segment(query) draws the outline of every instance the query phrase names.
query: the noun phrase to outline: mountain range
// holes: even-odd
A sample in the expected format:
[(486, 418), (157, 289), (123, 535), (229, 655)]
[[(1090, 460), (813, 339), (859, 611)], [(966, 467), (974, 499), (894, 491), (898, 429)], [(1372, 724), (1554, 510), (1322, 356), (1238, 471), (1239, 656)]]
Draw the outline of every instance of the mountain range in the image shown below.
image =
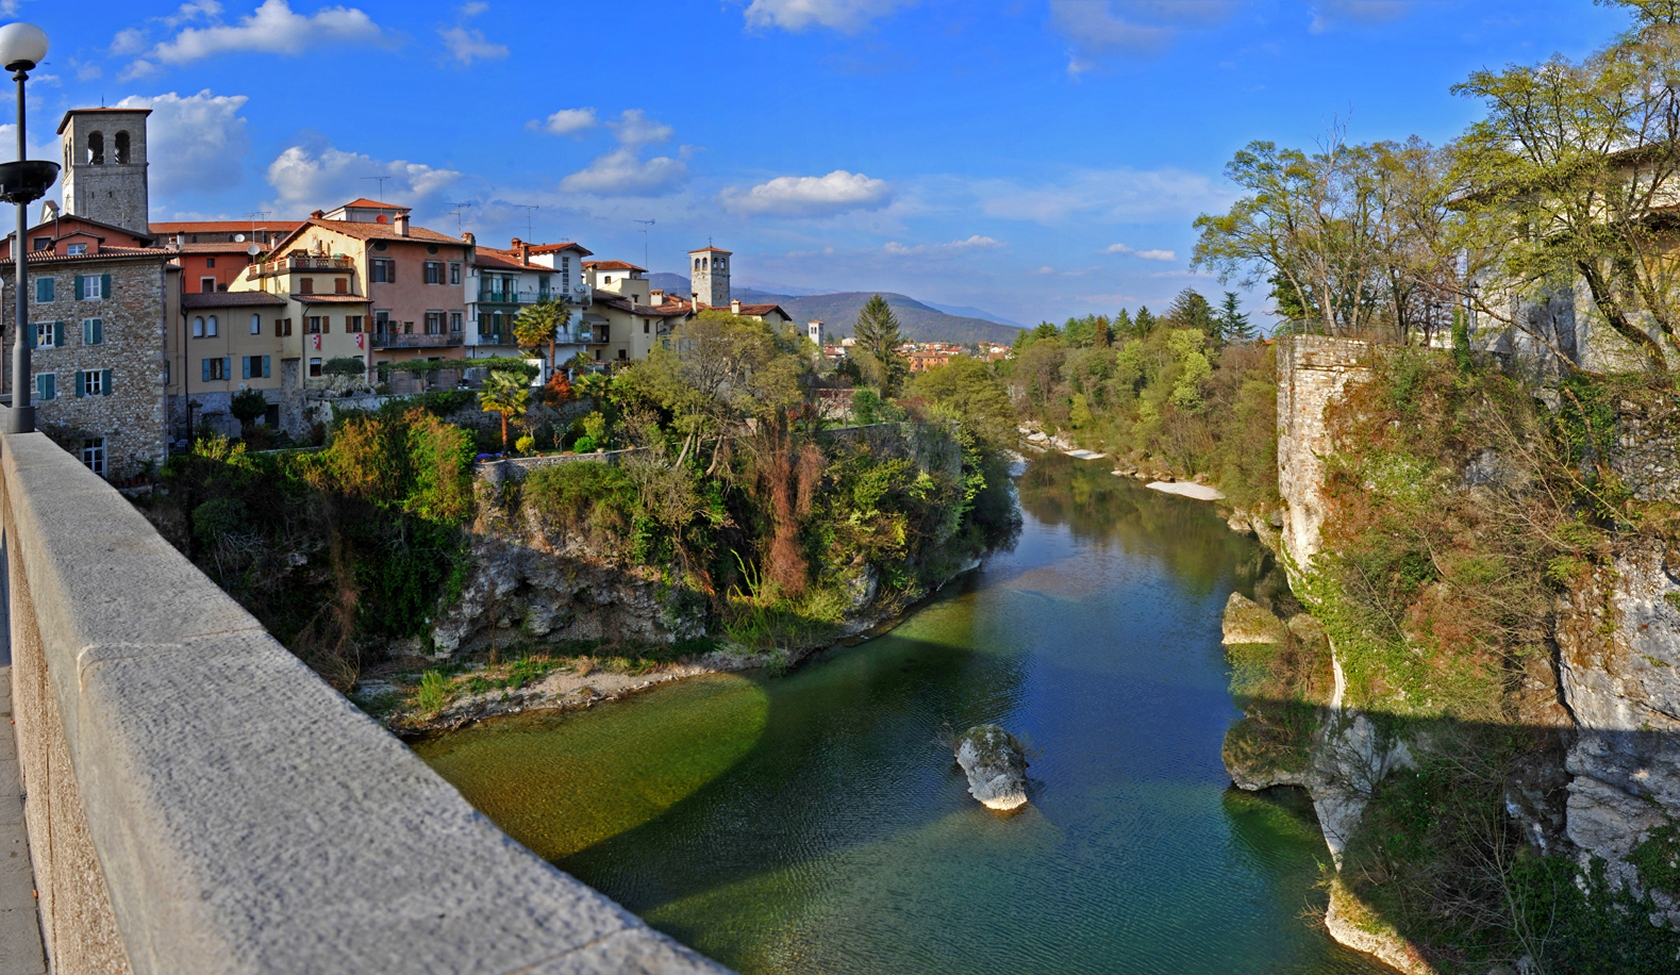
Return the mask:
[[(1012, 344), (1022, 327), (989, 314), (980, 309), (963, 306), (935, 306), (898, 293), (879, 292), (891, 307), (906, 340), (922, 342), (943, 341), (965, 344), (983, 341)], [(779, 305), (799, 324), (816, 319), (826, 323), (828, 335), (837, 338), (850, 334), (852, 325), (865, 304), (876, 292), (840, 292), (805, 295), (789, 295), (743, 288), (732, 291), (734, 297), (745, 303), (774, 303)], [(687, 296), (691, 287), (688, 276), (665, 272), (648, 274), (651, 287), (664, 289), (668, 294)]]

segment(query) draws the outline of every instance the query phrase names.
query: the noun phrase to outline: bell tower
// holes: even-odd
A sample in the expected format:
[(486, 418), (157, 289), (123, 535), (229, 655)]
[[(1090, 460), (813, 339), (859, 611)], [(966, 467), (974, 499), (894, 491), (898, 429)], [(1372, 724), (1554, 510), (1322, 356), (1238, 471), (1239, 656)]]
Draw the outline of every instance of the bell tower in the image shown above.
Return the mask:
[(146, 126), (150, 108), (93, 108), (68, 110), (58, 128), (63, 152), (63, 212), (117, 226), (141, 235), (149, 235), (149, 207)]
[(699, 303), (715, 308), (729, 308), (731, 300), (729, 262), (732, 253), (709, 245), (707, 247), (689, 252), (691, 263), (691, 291)]

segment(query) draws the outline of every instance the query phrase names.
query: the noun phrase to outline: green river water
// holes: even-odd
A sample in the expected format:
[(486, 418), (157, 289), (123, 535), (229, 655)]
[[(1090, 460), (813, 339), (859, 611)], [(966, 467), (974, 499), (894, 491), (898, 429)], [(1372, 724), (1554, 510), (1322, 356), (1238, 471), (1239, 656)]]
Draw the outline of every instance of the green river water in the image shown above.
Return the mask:
[[(1323, 902), (1313, 885), (1327, 852), (1299, 795), (1250, 795), (1233, 789), (1219, 759), (1222, 736), (1236, 714), (1220, 643), (1220, 615), (1228, 594), (1275, 583), (1275, 570), (1258, 544), (1230, 533), (1208, 505), (1151, 491), (1108, 473), (1108, 465), (1054, 455), (1035, 460), (1018, 482), (1025, 525), (1014, 551), (998, 554), (886, 635), (821, 655), (787, 677), (723, 676), (695, 679), (581, 713), (508, 717), (415, 745), (419, 754), (513, 837), (683, 942), (744, 973), (1101, 973), (1350, 975), (1388, 970), (1332, 943), (1303, 916)], [(1032, 805), (1009, 817), (974, 803), (941, 735), (995, 720), (1029, 743)]]

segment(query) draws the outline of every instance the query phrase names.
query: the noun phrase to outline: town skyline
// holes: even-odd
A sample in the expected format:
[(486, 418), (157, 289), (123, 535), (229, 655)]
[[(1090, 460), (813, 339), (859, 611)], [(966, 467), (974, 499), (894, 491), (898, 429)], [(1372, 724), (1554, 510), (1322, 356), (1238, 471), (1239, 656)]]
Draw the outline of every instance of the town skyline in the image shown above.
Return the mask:
[(411, 205), (416, 223), (447, 234), (472, 231), (483, 242), (578, 240), (600, 254), (679, 272), (685, 252), (712, 239), (740, 254), (741, 286), (773, 291), (878, 290), (985, 310), (1023, 322), (1164, 303), (1188, 284), (1215, 295), (1223, 286), (1188, 268), (1196, 213), (1221, 211), (1233, 197), (1219, 170), (1250, 139), (1287, 131), (1293, 144), (1310, 145), (1334, 119), (1348, 119), (1351, 139), (1451, 138), (1477, 108), (1446, 90), (1469, 70), (1493, 62), (1581, 52), (1614, 33), (1617, 15), (1588, 5), (1411, 3), (1003, 4), (980, 8), (889, 0), (813, 0), (649, 9), (667, 33), (639, 32), (647, 70), (626, 70), (609, 12), (528, 10), (512, 3), (422, 4), (209, 1), (125, 6), (125, 17), (83, 22), (46, 4), (14, 3), (16, 15), (42, 23), (54, 45), (30, 86), (32, 156), (57, 159), (53, 128), (65, 109), (103, 104), (152, 107), (152, 221), (211, 219), (295, 220), (361, 196)]

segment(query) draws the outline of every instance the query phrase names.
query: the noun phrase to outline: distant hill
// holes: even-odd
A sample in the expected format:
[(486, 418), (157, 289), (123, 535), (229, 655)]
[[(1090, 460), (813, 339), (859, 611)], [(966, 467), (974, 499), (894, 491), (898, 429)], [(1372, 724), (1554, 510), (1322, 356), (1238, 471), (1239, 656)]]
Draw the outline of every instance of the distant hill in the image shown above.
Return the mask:
[[(980, 309), (962, 308), (952, 310), (979, 313), (963, 315), (953, 314), (901, 294), (881, 292), (901, 324), (901, 331), (907, 339), (914, 341), (946, 341), (965, 344), (981, 341), (1013, 343), (1021, 327), (986, 316)], [(819, 319), (827, 324), (829, 334), (837, 338), (850, 334), (851, 328), (863, 306), (876, 292), (845, 292), (800, 296), (770, 293), (749, 289), (736, 289), (734, 296), (746, 303), (779, 303), (798, 323)], [(668, 293), (686, 296), (689, 288), (689, 278), (678, 274), (659, 272), (649, 274), (650, 287), (663, 289)]]

